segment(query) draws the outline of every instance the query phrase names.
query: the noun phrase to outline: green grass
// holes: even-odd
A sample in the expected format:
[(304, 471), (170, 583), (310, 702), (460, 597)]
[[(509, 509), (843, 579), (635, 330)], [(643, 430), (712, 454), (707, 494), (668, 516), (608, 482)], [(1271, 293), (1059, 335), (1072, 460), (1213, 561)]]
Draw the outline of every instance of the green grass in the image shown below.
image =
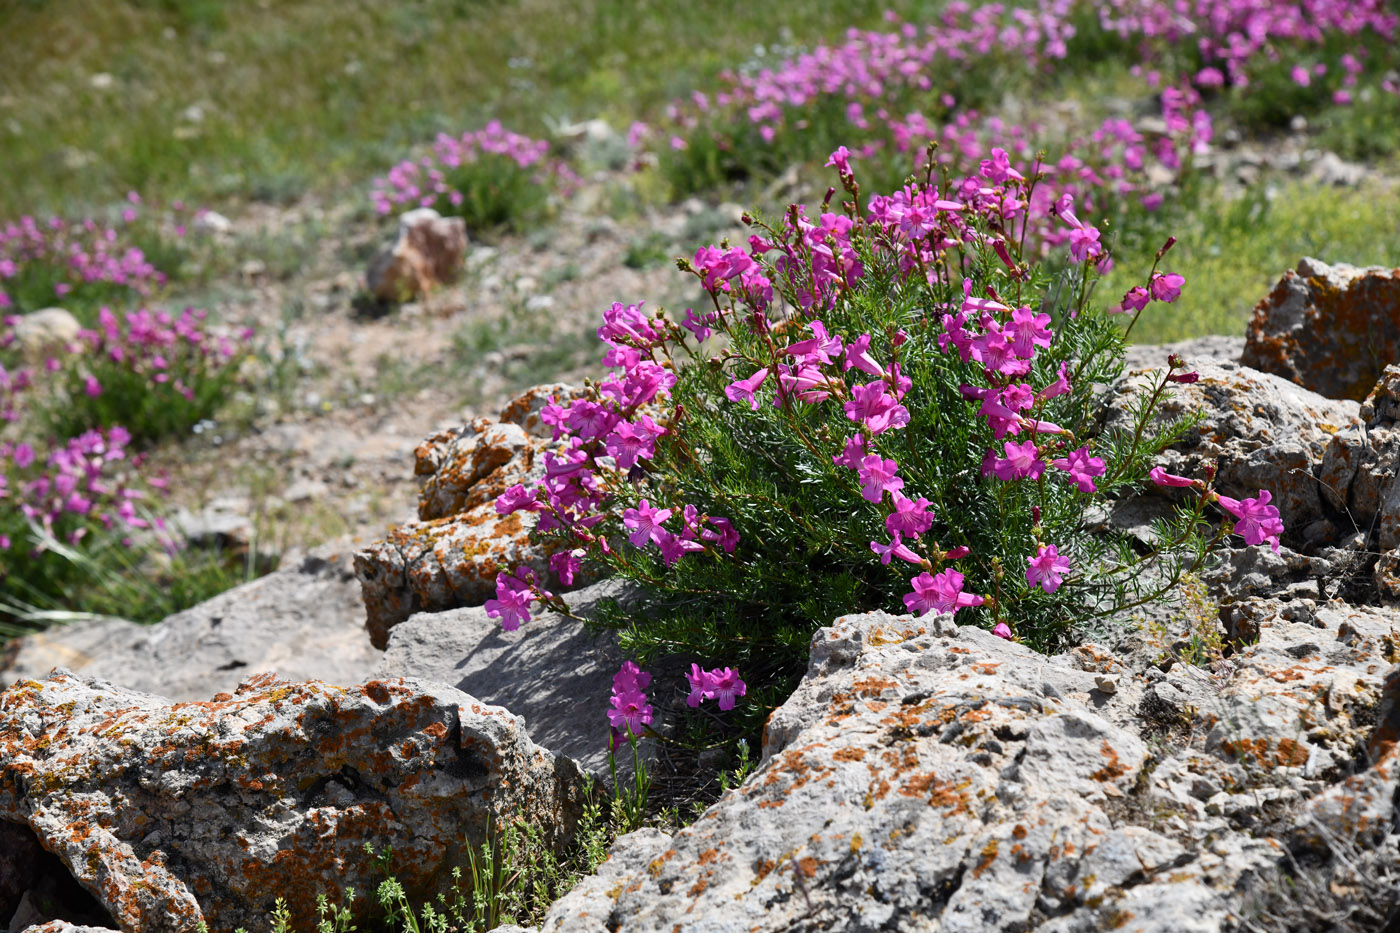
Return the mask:
[[(1163, 269), (1185, 275), (1187, 284), (1175, 305), (1151, 305), (1131, 335), (1136, 343), (1165, 342), (1212, 334), (1242, 334), (1254, 306), (1301, 257), (1311, 256), (1329, 263), (1400, 266), (1400, 212), (1396, 212), (1397, 191), (1374, 186), (1354, 190), (1322, 189), (1301, 183), (1280, 188), (1271, 200), (1260, 186), (1239, 200), (1228, 202), (1208, 197), (1178, 225), (1168, 228), (1179, 240), (1161, 264)], [(1098, 300), (1115, 304), (1127, 289), (1141, 281), (1151, 263), (1151, 253), (1119, 256), (1119, 266), (1099, 284)]]
[[(71, 213), (116, 200), (133, 187), (149, 197), (216, 203), (226, 198), (280, 201), (351, 182), (361, 185), (440, 131), (459, 132), (496, 117), (517, 131), (543, 136), (551, 122), (603, 115), (620, 128), (752, 56), (756, 43), (835, 40), (847, 26), (875, 26), (887, 5), (912, 16), (936, 3), (913, 0), (801, 0), (784, 6), (780, 20), (770, 7), (741, 0), (679, 5), (663, 0), (416, 0), (389, 4), (358, 0), (289, 0), (245, 4), (224, 0), (32, 0), (0, 6), (0, 144), (5, 152), (7, 184), (0, 188), (0, 218), (31, 212)], [(110, 75), (110, 87), (94, 86), (97, 74)], [(203, 111), (197, 122), (186, 115), (191, 106)]]

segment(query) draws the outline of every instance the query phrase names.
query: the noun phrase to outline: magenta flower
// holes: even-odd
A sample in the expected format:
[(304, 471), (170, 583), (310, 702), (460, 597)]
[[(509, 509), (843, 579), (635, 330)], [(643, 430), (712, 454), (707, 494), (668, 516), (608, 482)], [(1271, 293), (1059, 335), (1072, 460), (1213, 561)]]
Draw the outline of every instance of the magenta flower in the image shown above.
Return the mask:
[(993, 630), (993, 634), (998, 637), (1009, 640), (1012, 638), (1012, 632), (1010, 628), (1006, 623), (1002, 622), (997, 624)]
[(96, 397), (102, 395), (102, 387), (98, 380), (92, 375), (85, 376), (84, 387), (84, 393), (90, 397)]
[(859, 470), (863, 459), (866, 455), (863, 434), (857, 433), (847, 441), (842, 454), (832, 456), (833, 463), (850, 469)]
[(930, 611), (955, 613), (962, 608), (984, 604), (983, 597), (963, 592), (964, 576), (956, 570), (947, 569), (934, 576), (925, 571), (910, 581), (914, 591), (902, 597), (907, 609), (912, 613), (920, 615)]
[(1151, 289), (1152, 295), (1156, 300), (1168, 303), (1174, 302), (1179, 296), (1185, 281), (1183, 276), (1173, 273), (1156, 273), (1151, 280)]
[(746, 693), (746, 685), (735, 670), (728, 668), (717, 668), (710, 671), (702, 671), (697, 664), (692, 663), (691, 672), (686, 675), (692, 691), (687, 698), (687, 706), (696, 707), (705, 699), (715, 699), (721, 711), (733, 710), (737, 697), (743, 697)]
[(1064, 458), (1053, 460), (1050, 465), (1067, 472), (1080, 491), (1088, 493), (1096, 491), (1096, 485), (1093, 481), (1093, 477), (1102, 476), (1106, 471), (1106, 462), (1101, 458), (1091, 457), (1087, 448), (1081, 448), (1071, 452)]
[(1040, 585), (1047, 594), (1054, 593), (1063, 581), (1063, 574), (1070, 566), (1070, 559), (1059, 555), (1056, 546), (1040, 545), (1036, 556), (1028, 558), (1027, 581), (1032, 586)]
[(739, 676), (738, 672), (728, 668), (714, 670), (708, 673), (708, 695), (714, 698), (722, 711), (728, 711), (733, 709), (737, 698), (746, 695), (746, 685)]
[(748, 401), (753, 411), (758, 411), (759, 403), (755, 397), (755, 393), (767, 377), (769, 371), (766, 367), (759, 370), (747, 379), (737, 380), (725, 389), (725, 395), (732, 402)]
[(931, 527), (934, 516), (928, 510), (928, 499), (921, 497), (915, 501), (897, 493), (893, 495), (895, 509), (886, 519), (885, 524), (886, 530), (892, 535), (908, 535), (916, 538)]
[(832, 152), (824, 166), (827, 167), (835, 167), (840, 175), (851, 175), (852, 171), (849, 161), (850, 153), (846, 146), (842, 145)]
[(652, 509), (648, 499), (642, 499), (637, 508), (630, 508), (624, 511), (623, 525), (632, 531), (628, 539), (635, 547), (644, 548), (651, 541), (657, 538), (659, 532), (663, 531), (662, 524), (672, 516), (672, 509)]
[(882, 459), (877, 453), (864, 457), (859, 470), (859, 481), (863, 484), (862, 497), (868, 501), (876, 503), (881, 501), (885, 492), (890, 492), (892, 496), (904, 487), (904, 481), (896, 476), (898, 466), (895, 460)]
[(1149, 471), (1149, 478), (1157, 485), (1171, 487), (1189, 487), (1197, 485), (1197, 481), (1186, 477), (1168, 473), (1161, 467), (1156, 467)]
[(992, 467), (993, 472), (1000, 480), (1009, 481), (1026, 478), (1039, 479), (1045, 468), (1045, 463), (1038, 458), (1035, 443), (1032, 438), (1019, 445), (1007, 440), (1004, 445), (1006, 459), (996, 459)]
[(843, 404), (843, 409), (849, 419), (860, 423), (874, 436), (893, 428), (901, 428), (909, 423), (910, 417), (906, 408), (887, 392), (884, 381), (875, 381), (852, 388), (852, 399)]
[(1119, 310), (1122, 313), (1142, 311), (1152, 298), (1149, 292), (1144, 286), (1135, 286), (1125, 294)]
[(521, 623), (530, 621), (531, 617), (529, 607), (536, 597), (534, 590), (530, 583), (502, 572), (496, 577), (497, 597), (486, 601), (485, 607), (488, 617), (500, 619), (503, 631), (516, 631)]
[(503, 515), (508, 515), (520, 510), (534, 510), (537, 505), (538, 489), (526, 490), (522, 484), (516, 484), (497, 497), (495, 507), (498, 514)]
[(687, 309), (687, 313), (681, 324), (693, 333), (698, 344), (708, 339), (712, 333), (712, 329), (695, 316), (693, 309)]
[(902, 543), (902, 536), (897, 533), (892, 536), (891, 542), (887, 545), (875, 540), (870, 541), (871, 550), (880, 557), (882, 565), (888, 565), (894, 556), (913, 564), (921, 564), (923, 559)]
[(1013, 350), (1019, 358), (1028, 359), (1034, 354), (1036, 346), (1047, 347), (1051, 344), (1052, 333), (1049, 327), (1051, 316), (1046, 313), (1037, 314), (1030, 309), (1022, 307), (1013, 311), (1011, 323), (1004, 329), (1010, 337)]
[(686, 676), (691, 689), (686, 701), (687, 705), (692, 708), (698, 707), (705, 697), (706, 683), (706, 676), (697, 663), (692, 663), (690, 672)]
[(1270, 491), (1261, 489), (1257, 498), (1249, 498), (1241, 501), (1222, 495), (1218, 496), (1219, 505), (1237, 519), (1234, 531), (1245, 539), (1246, 544), (1253, 546), (1269, 541), (1275, 554), (1280, 550), (1279, 536), (1285, 531), (1277, 507), (1270, 505), (1272, 497)]
[(611, 708), (606, 712), (614, 731), (625, 732), (634, 739), (642, 734), (645, 727), (653, 721), (654, 712), (645, 694), (638, 690), (613, 693), (611, 700)]
[(701, 538), (707, 541), (718, 543), (726, 553), (731, 553), (736, 549), (741, 537), (727, 518), (711, 517), (708, 521), (718, 532), (705, 529), (701, 533)]
[(629, 660), (623, 662), (613, 680), (613, 688), (615, 692), (640, 691), (646, 691), (652, 679), (649, 673), (641, 671), (635, 663)]
[(582, 565), (579, 555), (583, 554), (581, 550), (556, 552), (549, 557), (549, 565), (551, 570), (565, 586), (572, 585), (575, 577)]

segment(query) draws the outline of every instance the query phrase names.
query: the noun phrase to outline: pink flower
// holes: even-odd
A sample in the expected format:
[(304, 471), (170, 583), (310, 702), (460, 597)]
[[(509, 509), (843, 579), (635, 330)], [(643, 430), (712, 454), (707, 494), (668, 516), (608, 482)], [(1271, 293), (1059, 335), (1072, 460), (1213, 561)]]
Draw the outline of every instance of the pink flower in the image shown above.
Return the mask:
[(513, 631), (518, 629), (521, 623), (530, 621), (531, 617), (529, 607), (536, 597), (533, 587), (525, 581), (501, 572), (496, 577), (497, 597), (486, 601), (485, 609), (489, 617), (500, 619), (503, 631)]
[(846, 176), (853, 174), (849, 162), (850, 153), (846, 146), (842, 145), (832, 152), (824, 166), (827, 167), (835, 167), (840, 175)]
[(893, 495), (904, 487), (904, 481), (895, 475), (898, 468), (896, 461), (883, 459), (873, 453), (863, 459), (859, 472), (859, 481), (863, 484), (862, 497), (868, 501), (879, 503), (887, 490)]
[(1075, 483), (1080, 491), (1087, 493), (1097, 491), (1092, 477), (1102, 476), (1106, 471), (1106, 462), (1101, 458), (1091, 457), (1086, 447), (1071, 452), (1064, 458), (1053, 460), (1050, 465), (1070, 473), (1071, 480)]
[(1004, 442), (1005, 459), (996, 459), (991, 469), (1000, 480), (1009, 481), (1026, 478), (1039, 479), (1045, 468), (1045, 463), (1038, 458), (1035, 443), (1032, 438), (1019, 445), (1010, 441)]
[(901, 428), (909, 423), (910, 417), (907, 409), (898, 403), (894, 397), (886, 393), (886, 384), (882, 381), (875, 381), (867, 384), (854, 387), (851, 392), (851, 400), (844, 403), (843, 409), (850, 420), (862, 423), (863, 427), (873, 435), (878, 435), (892, 428)]
[(897, 493), (893, 495), (895, 510), (886, 518), (885, 528), (892, 535), (908, 535), (916, 538), (921, 534), (928, 531), (932, 524), (933, 516), (928, 510), (928, 499), (921, 497), (915, 501)]
[(1285, 531), (1277, 507), (1270, 505), (1272, 497), (1269, 491), (1261, 489), (1257, 498), (1249, 498), (1241, 501), (1222, 495), (1218, 496), (1219, 505), (1237, 519), (1234, 531), (1245, 539), (1246, 544), (1253, 546), (1268, 541), (1276, 554), (1280, 549), (1279, 536)]
[(1168, 303), (1174, 302), (1179, 296), (1185, 281), (1183, 276), (1173, 273), (1156, 273), (1153, 277), (1151, 283), (1151, 293), (1156, 300)]
[(759, 403), (755, 397), (755, 393), (770, 373), (766, 367), (759, 370), (747, 379), (737, 380), (725, 389), (725, 395), (732, 402), (749, 401), (752, 411), (758, 411)]
[(1012, 632), (1010, 628), (1006, 623), (1002, 622), (997, 624), (993, 630), (993, 634), (998, 637), (1009, 640), (1012, 638)]
[(661, 525), (673, 515), (671, 509), (652, 509), (648, 499), (641, 499), (638, 508), (630, 508), (624, 511), (623, 525), (632, 531), (628, 539), (635, 547), (644, 548), (651, 541), (657, 538), (659, 532), (664, 530)]
[(693, 309), (687, 309), (686, 317), (681, 321), (682, 325), (691, 331), (694, 335), (697, 342), (704, 342), (712, 333), (712, 329), (704, 324), (701, 320), (696, 318)]
[(912, 613), (920, 615), (930, 611), (955, 613), (962, 608), (984, 604), (983, 597), (963, 592), (964, 576), (956, 570), (947, 569), (934, 576), (925, 571), (910, 581), (914, 591), (902, 597), (907, 609)]
[(842, 454), (832, 456), (833, 463), (851, 469), (859, 470), (865, 454), (864, 440), (862, 434), (858, 433), (847, 441)]
[(1036, 556), (1028, 558), (1027, 581), (1032, 586), (1040, 585), (1047, 594), (1055, 592), (1063, 581), (1062, 573), (1070, 567), (1070, 560), (1058, 554), (1056, 546), (1040, 545)]
[(1156, 467), (1149, 471), (1149, 476), (1153, 483), (1160, 486), (1175, 487), (1189, 487), (1197, 485), (1197, 481), (1186, 477), (1167, 473), (1162, 467)]
[(896, 532), (887, 546), (878, 541), (870, 541), (871, 550), (880, 557), (882, 565), (888, 565), (894, 556), (913, 564), (921, 564), (922, 560), (918, 555), (902, 543), (902, 536)]
[(611, 699), (611, 708), (606, 712), (613, 729), (619, 732), (625, 731), (633, 739), (641, 735), (645, 727), (653, 721), (653, 709), (647, 701), (646, 695), (638, 690), (635, 691), (615, 692)]
[(559, 551), (549, 557), (549, 567), (564, 585), (568, 586), (573, 584), (575, 575), (581, 568), (580, 551)]
[(698, 663), (692, 663), (690, 672), (686, 676), (691, 689), (686, 701), (687, 705), (692, 708), (698, 707), (705, 697), (706, 683), (706, 674), (699, 667)]
[(1037, 314), (1029, 308), (1018, 308), (1012, 312), (1012, 321), (1005, 329), (1009, 333), (1012, 347), (1017, 356), (1023, 359), (1028, 359), (1033, 355), (1035, 346), (1047, 347), (1050, 345), (1052, 336), (1049, 326), (1052, 317), (1045, 313)]
[(746, 695), (746, 685), (739, 676), (738, 672), (728, 668), (712, 670), (706, 674), (707, 682), (706, 698), (714, 698), (722, 711), (733, 710), (737, 698)]
[(1135, 286), (1125, 294), (1119, 310), (1123, 313), (1130, 311), (1142, 311), (1152, 298), (1149, 292), (1144, 286)]

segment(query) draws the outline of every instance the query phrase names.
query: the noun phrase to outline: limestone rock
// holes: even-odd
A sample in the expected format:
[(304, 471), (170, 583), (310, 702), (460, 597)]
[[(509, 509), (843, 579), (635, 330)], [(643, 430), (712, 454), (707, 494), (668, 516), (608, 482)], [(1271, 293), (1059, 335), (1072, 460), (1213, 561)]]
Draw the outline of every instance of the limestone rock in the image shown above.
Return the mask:
[[(1400, 613), (1329, 603), (1297, 622), (1287, 603), (1265, 599), (1253, 608), (1262, 621), (1259, 640), (1216, 669), (1137, 670), (1097, 646), (1050, 658), (943, 617), (847, 616), (815, 635), (807, 677), (767, 724), (763, 759), (753, 775), (676, 836), (623, 837), (599, 872), (554, 905), (541, 927), (546, 933), (651, 930), (758, 931), (838, 929), (1038, 930), (1063, 932), (1110, 928), (1168, 932), (1220, 930), (1248, 913), (1247, 895), (1278, 876), (1298, 817), (1326, 822), (1383, 851), (1396, 815), (1392, 744), (1375, 764), (1357, 764), (1379, 701), (1383, 723), (1393, 718), (1381, 676), (1400, 631)], [(1095, 688), (1105, 675), (1120, 680), (1113, 694)]]
[(1329, 398), (1362, 400), (1386, 366), (1400, 361), (1400, 271), (1379, 267), (1359, 268), (1343, 264), (1329, 265), (1312, 258), (1303, 258), (1295, 271), (1288, 272), (1255, 310), (1249, 325), (1241, 364), (1285, 378)]
[(539, 411), (551, 396), (567, 397), (571, 391), (566, 385), (531, 390), (507, 405), (500, 420), (481, 418), (464, 427), (432, 435), (416, 448), (414, 474), (420, 477), (419, 520), (392, 529), (386, 537), (355, 554), (355, 572), (362, 586), (367, 628), (375, 647), (387, 646), (389, 629), (418, 611), (437, 612), (458, 607), (479, 605), (496, 595), (496, 574), (528, 565), (543, 580), (553, 582), (548, 567), (549, 550), (528, 540), (536, 516), (524, 511), (501, 517), (495, 509), (495, 498), (517, 482), (530, 486), (543, 476), (543, 453), (552, 448), (552, 432), (539, 421)]
[[(390, 629), (388, 646), (376, 676), (422, 678), (449, 684), (485, 702), (504, 707), (521, 716), (531, 740), (557, 754), (567, 755), (598, 774), (607, 774), (606, 723), (600, 711), (607, 709), (612, 690), (612, 679), (623, 659), (611, 632), (593, 639), (579, 622), (545, 611), (514, 632), (506, 632), (479, 607), (418, 614)], [(620, 593), (618, 584), (605, 581), (574, 592), (569, 597), (570, 610), (586, 617), (596, 600)], [(581, 716), (579, 710), (599, 711), (597, 715)]]
[(530, 743), (517, 716), (448, 687), (424, 681), (374, 681), (349, 689), (316, 682), (288, 683), (263, 674), (208, 702), (176, 703), (61, 670), (42, 682), (22, 681), (0, 696), (0, 820), (25, 825), (101, 903), (125, 933), (191, 930), (202, 919), (214, 931), (261, 929), (276, 897), (285, 897), (297, 929), (313, 928), (316, 894), (336, 895), (349, 884), (364, 892), (381, 876), (362, 847), (394, 848), (389, 869), (417, 903), (447, 889), (452, 869), (503, 820), (521, 818), (544, 830), (548, 846), (563, 846), (573, 834), (582, 805), (582, 778), (576, 764)]
[(380, 653), (366, 642), (358, 585), (352, 573), (348, 554), (323, 549), (307, 556), (298, 566), (254, 580), (148, 627), (121, 620), (101, 620), (54, 628), (16, 640), (0, 663), (0, 687), (19, 680), (40, 680), (54, 667), (63, 667), (134, 690), (186, 701), (232, 690), (250, 674), (274, 671), (284, 678), (349, 683), (365, 681), (379, 661)]
[[(1195, 432), (1166, 453), (1161, 463), (1169, 472), (1200, 478), (1205, 463), (1218, 462), (1217, 490), (1237, 498), (1254, 497), (1260, 488), (1270, 490), (1289, 533), (1300, 533), (1307, 524), (1321, 517), (1321, 502), (1313, 473), (1333, 435), (1354, 420), (1360, 407), (1355, 401), (1327, 399), (1281, 378), (1231, 363), (1194, 360), (1190, 362), (1201, 378), (1194, 384), (1172, 386), (1172, 396), (1160, 406), (1157, 417), (1160, 422), (1198, 410), (1205, 414)], [(1104, 431), (1131, 431), (1129, 408), (1137, 394), (1147, 390), (1157, 371), (1128, 373), (1108, 402), (1103, 422)]]
[(1168, 356), (1174, 354), (1186, 360), (1201, 358), (1214, 361), (1238, 361), (1244, 346), (1244, 338), (1221, 335), (1212, 335), (1165, 344), (1131, 344), (1126, 347), (1124, 364), (1126, 370), (1165, 367)]
[(431, 291), (437, 287), (454, 279), (463, 268), (467, 239), (464, 221), (459, 217), (442, 217), (432, 208), (419, 208), (400, 215), (398, 234), (394, 244), (371, 260), (366, 275), (368, 290), (378, 299), (389, 302), (402, 302)]

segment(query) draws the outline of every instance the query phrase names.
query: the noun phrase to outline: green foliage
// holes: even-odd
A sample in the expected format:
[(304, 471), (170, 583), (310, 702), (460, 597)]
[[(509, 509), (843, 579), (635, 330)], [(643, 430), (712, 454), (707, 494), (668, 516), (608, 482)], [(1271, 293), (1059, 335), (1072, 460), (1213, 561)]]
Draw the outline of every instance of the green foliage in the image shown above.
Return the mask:
[[(187, 438), (196, 424), (211, 418), (224, 406), (238, 382), (237, 366), (179, 347), (170, 355), (169, 382), (152, 383), (151, 374), (134, 369), (125, 361), (118, 361), (105, 354), (69, 357), (46, 398), (39, 403), (35, 413), (42, 430), (53, 436), (73, 437), (89, 429), (120, 425), (128, 429), (136, 446), (145, 447), (162, 440)], [(89, 377), (96, 380), (101, 392), (93, 396), (87, 389)], [(177, 384), (188, 388), (188, 395), (176, 389)]]
[(445, 173), (444, 183), (457, 197), (447, 194), (439, 195), (433, 206), (443, 216), (461, 216), (472, 233), (505, 229), (517, 232), (527, 230), (547, 217), (552, 186), (542, 182), (540, 166), (523, 168), (508, 156), (482, 152), (477, 158)]
[[(1144, 343), (1166, 342), (1211, 334), (1242, 334), (1254, 306), (1267, 295), (1284, 272), (1304, 256), (1359, 265), (1400, 265), (1400, 214), (1390, 208), (1395, 195), (1380, 183), (1369, 183), (1357, 189), (1326, 189), (1295, 182), (1270, 190), (1261, 185), (1233, 198), (1215, 186), (1206, 186), (1195, 205), (1170, 213), (1158, 229), (1172, 229), (1179, 241), (1170, 255), (1174, 270), (1185, 277), (1188, 284), (1177, 303), (1144, 316), (1133, 331), (1133, 340)], [(1114, 304), (1140, 279), (1131, 263), (1122, 262), (1098, 284), (1094, 297), (1102, 304)], [(1145, 246), (1150, 243), (1144, 232), (1134, 242)], [(1135, 255), (1132, 250), (1119, 246), (1119, 256)]]

